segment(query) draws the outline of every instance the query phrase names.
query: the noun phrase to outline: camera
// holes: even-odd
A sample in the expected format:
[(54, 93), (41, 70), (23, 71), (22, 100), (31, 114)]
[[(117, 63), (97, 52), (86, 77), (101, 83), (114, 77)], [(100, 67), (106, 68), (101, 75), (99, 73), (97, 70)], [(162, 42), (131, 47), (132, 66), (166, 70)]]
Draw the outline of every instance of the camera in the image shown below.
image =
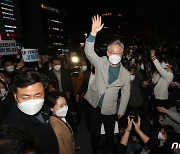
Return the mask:
[(131, 114), (130, 117), (130, 121), (132, 118), (134, 122), (137, 123), (138, 123), (138, 115), (136, 114)]

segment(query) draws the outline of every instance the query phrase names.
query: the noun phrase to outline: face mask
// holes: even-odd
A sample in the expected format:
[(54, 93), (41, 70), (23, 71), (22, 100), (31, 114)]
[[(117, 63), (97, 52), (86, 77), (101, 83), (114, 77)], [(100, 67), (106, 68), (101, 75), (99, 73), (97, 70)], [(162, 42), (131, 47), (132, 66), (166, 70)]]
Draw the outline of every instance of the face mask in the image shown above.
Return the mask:
[(87, 66), (82, 66), (82, 71), (86, 71), (87, 70)]
[(6, 69), (7, 72), (13, 72), (14, 70), (14, 66), (12, 64), (10, 67), (9, 65)]
[(132, 82), (135, 78), (135, 75), (131, 75), (130, 79)]
[(111, 64), (112, 63), (114, 65), (118, 64), (121, 60), (121, 57), (116, 55), (113, 55), (109, 56), (109, 60)]
[(4, 79), (2, 78), (0, 78), (0, 80), (4, 82)]
[(144, 69), (144, 65), (142, 64), (141, 63), (140, 67), (143, 71)]
[(161, 140), (165, 140), (165, 138), (160, 131), (158, 134), (158, 139)]
[(52, 67), (49, 67), (49, 70), (52, 70)]
[(61, 67), (61, 65), (55, 65), (53, 68), (54, 70), (59, 71)]
[(2, 97), (6, 94), (6, 90), (4, 89), (0, 89), (0, 97)]
[(18, 54), (17, 56), (16, 54), (16, 58), (20, 58), (22, 57)]
[(42, 65), (40, 64), (37, 66), (40, 68), (42, 68)]
[(26, 102), (18, 103), (17, 105), (20, 110), (26, 114), (31, 115), (33, 115), (40, 111), (40, 110), (42, 107), (44, 103), (44, 99), (31, 99), (33, 100), (24, 101)]
[(65, 117), (67, 115), (68, 107), (66, 104), (65, 106), (56, 111), (55, 114), (59, 117)]

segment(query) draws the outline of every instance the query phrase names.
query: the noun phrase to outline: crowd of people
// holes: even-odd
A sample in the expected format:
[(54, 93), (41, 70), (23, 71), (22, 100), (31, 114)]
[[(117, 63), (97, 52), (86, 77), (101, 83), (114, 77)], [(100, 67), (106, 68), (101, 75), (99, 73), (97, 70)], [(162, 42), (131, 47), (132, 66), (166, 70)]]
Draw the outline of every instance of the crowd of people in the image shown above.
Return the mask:
[[(179, 65), (177, 56), (170, 56), (172, 53), (164, 49), (154, 48), (145, 53), (140, 47), (135, 50), (127, 50), (123, 43), (118, 39), (112, 40), (107, 46), (107, 56), (100, 57), (95, 51), (95, 43), (97, 35), (104, 27), (101, 16), (97, 15), (92, 17), (92, 25), (90, 35), (86, 38), (84, 49), (85, 57), (81, 59), (77, 72), (73, 72), (68, 63), (60, 56), (52, 56), (42, 59), (40, 57), (38, 62), (24, 62), (21, 57), (15, 61), (7, 56), (1, 57), (0, 84), (0, 153), (5, 154), (17, 154), (21, 153), (26, 154), (75, 154), (79, 148), (74, 139), (74, 133), (79, 131), (74, 127), (82, 122), (83, 115), (85, 115), (86, 128), (91, 134), (91, 138), (92, 154), (137, 154), (150, 153), (155, 154), (161, 152), (169, 154), (179, 154), (180, 150), (176, 148), (172, 149), (172, 144), (176, 142), (180, 144), (180, 78)], [(102, 142), (101, 130), (103, 122), (105, 133), (105, 141)], [(114, 135), (115, 122), (118, 122), (119, 133)]]

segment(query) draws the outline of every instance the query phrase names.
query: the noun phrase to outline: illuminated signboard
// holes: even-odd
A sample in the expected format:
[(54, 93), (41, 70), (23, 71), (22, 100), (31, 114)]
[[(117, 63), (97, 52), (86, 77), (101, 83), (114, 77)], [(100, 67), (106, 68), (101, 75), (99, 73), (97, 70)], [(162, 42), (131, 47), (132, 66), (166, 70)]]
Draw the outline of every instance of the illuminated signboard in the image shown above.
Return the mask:
[(51, 11), (52, 11), (59, 14), (59, 10), (51, 7), (49, 7), (43, 4), (41, 4), (41, 8), (44, 9)]

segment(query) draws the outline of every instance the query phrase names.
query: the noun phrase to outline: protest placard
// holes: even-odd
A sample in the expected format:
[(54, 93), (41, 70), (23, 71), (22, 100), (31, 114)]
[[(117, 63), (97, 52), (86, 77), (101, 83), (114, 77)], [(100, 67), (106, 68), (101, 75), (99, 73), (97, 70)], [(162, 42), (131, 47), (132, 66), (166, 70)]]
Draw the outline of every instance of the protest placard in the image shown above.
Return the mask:
[(38, 49), (22, 49), (22, 57), (25, 63), (26, 62), (35, 62), (39, 60), (39, 56)]
[(11, 55), (19, 53), (16, 51), (18, 50), (16, 46), (16, 41), (14, 40), (1, 40), (0, 43), (0, 55)]

